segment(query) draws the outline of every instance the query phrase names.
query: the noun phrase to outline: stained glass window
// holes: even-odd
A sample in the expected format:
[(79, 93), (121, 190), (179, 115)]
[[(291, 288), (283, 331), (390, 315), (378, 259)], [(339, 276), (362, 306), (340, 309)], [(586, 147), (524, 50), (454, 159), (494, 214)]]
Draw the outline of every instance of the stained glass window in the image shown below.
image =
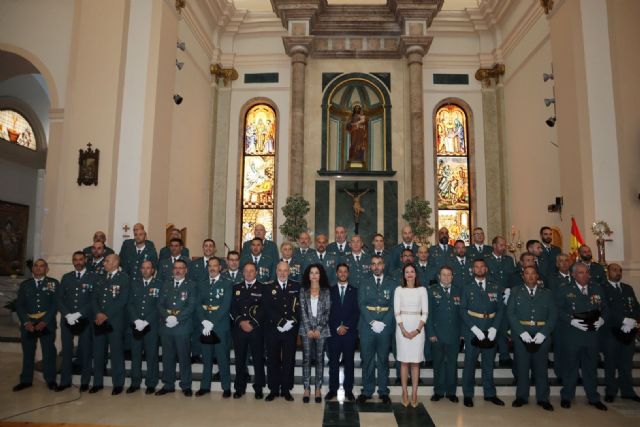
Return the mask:
[(256, 224), (261, 224), (266, 227), (266, 239), (273, 240), (275, 199), (275, 166), (277, 118), (274, 109), (264, 103), (250, 107), (245, 117), (244, 124), (242, 171), (242, 199), (241, 208), (242, 212), (241, 233), (241, 240), (244, 242), (253, 238), (253, 229)]
[(451, 243), (459, 239), (463, 239), (468, 246), (470, 242), (470, 221), (471, 215), (470, 192), (469, 155), (467, 117), (465, 112), (459, 105), (448, 104), (439, 108), (436, 113), (435, 120), (436, 135), (435, 140), (436, 164), (436, 189), (437, 217), (438, 227), (448, 227)]
[(31, 125), (29, 123), (21, 114), (13, 110), (0, 110), (0, 138), (7, 141), (23, 146), (32, 150), (37, 150), (36, 142)]

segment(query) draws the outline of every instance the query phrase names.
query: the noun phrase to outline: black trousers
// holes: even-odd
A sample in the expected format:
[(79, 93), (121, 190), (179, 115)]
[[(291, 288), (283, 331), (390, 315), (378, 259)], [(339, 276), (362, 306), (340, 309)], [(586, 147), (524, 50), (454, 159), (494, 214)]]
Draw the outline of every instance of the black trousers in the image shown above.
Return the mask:
[(265, 332), (265, 337), (267, 352), (267, 381), (270, 392), (281, 393), (288, 392), (293, 386), (293, 371), (295, 362), (297, 327), (283, 333), (279, 332), (275, 327), (269, 327)]
[(344, 374), (343, 387), (346, 393), (352, 392), (354, 381), (354, 358), (357, 334), (347, 334), (342, 336), (336, 335), (331, 336), (328, 340), (329, 362), (329, 391), (336, 393), (339, 387), (339, 372), (340, 358), (342, 355)]
[(262, 329), (258, 327), (247, 333), (243, 331), (240, 327), (234, 327), (232, 334), (235, 356), (236, 375), (234, 385), (234, 390), (245, 393), (247, 384), (246, 370), (247, 362), (247, 356), (250, 350), (252, 356), (254, 368), (254, 390), (261, 390), (265, 385), (264, 354), (264, 338)]

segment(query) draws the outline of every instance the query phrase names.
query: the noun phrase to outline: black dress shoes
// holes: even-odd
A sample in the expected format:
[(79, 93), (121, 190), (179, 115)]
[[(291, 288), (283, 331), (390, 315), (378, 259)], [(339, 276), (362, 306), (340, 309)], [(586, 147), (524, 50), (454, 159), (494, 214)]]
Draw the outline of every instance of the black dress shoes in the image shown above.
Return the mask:
[(448, 396), (449, 401), (453, 403), (458, 403), (459, 401), (458, 397), (454, 395), (449, 395), (451, 396)]
[(589, 402), (589, 405), (593, 406), (597, 409), (603, 411), (607, 411), (608, 409), (602, 402), (598, 401), (596, 402)]
[(79, 389), (81, 391), (79, 392), (84, 392), (88, 391), (90, 387), (89, 388), (89, 384), (82, 384)]
[(497, 397), (495, 395), (494, 397), (484, 398), (484, 400), (492, 403), (498, 406), (503, 406), (505, 405), (503, 401)]
[(288, 391), (286, 391), (281, 394), (283, 398), (287, 401), (294, 401), (294, 399), (290, 392)]
[(131, 394), (134, 393), (140, 389), (140, 387), (138, 386), (130, 386), (126, 391), (127, 394)]
[(55, 381), (53, 382), (46, 383), (49, 390), (51, 390), (55, 391), (57, 389), (57, 385)]
[(235, 391), (233, 395), (234, 400), (235, 399), (238, 399), (242, 397), (244, 394), (244, 392), (239, 391)]
[(473, 399), (470, 397), (464, 397), (463, 402), (465, 407), (472, 407), (474, 406)]
[(113, 387), (111, 395), (118, 395), (122, 393), (123, 391), (123, 387), (119, 386), (115, 386), (117, 387)]
[(256, 400), (264, 399), (262, 398), (264, 397), (262, 389), (259, 389), (255, 391), (255, 395), (254, 396)]
[(193, 396), (193, 393), (191, 389), (190, 388), (182, 390), (182, 392), (184, 396), (189, 397)]
[(623, 396), (620, 398), (627, 400), (631, 400), (636, 402), (640, 402), (640, 396), (636, 395), (632, 396)]
[(434, 394), (430, 399), (431, 401), (436, 402), (442, 399), (443, 396), (436, 394)]
[(56, 392), (60, 392), (65, 390), (66, 389), (72, 387), (69, 385), (58, 385), (55, 389)]
[(325, 396), (325, 401), (327, 401), (331, 400), (337, 396), (338, 395), (334, 392), (329, 391)]
[(567, 409), (569, 409), (571, 406), (571, 402), (568, 400), (561, 400), (561, 407)]
[(89, 391), (90, 394), (94, 394), (103, 389), (103, 386), (96, 386), (94, 385)]
[(522, 406), (527, 404), (527, 403), (524, 399), (518, 398), (516, 398), (512, 403), (512, 407), (522, 407)]
[(356, 399), (353, 393), (351, 392), (347, 392), (346, 394), (345, 392), (345, 397), (347, 400), (348, 401), (352, 402), (356, 400)]
[(271, 392), (266, 396), (265, 401), (270, 402), (274, 400), (278, 397), (278, 393), (272, 392)]
[(224, 399), (231, 397), (231, 391), (229, 390), (224, 390), (222, 395)]
[(387, 395), (382, 395), (384, 396), (380, 396), (382, 403), (387, 404), (391, 404), (392, 402), (389, 396)]
[(554, 409), (550, 402), (546, 401), (540, 401), (542, 402), (537, 402), (537, 405), (542, 407), (545, 410), (549, 411), (553, 411)]
[(173, 393), (176, 391), (174, 390), (170, 390), (163, 387), (159, 391), (155, 392), (156, 397), (157, 396), (161, 396), (169, 393)]
[(210, 393), (210, 390), (204, 389), (200, 389), (196, 392), (196, 396), (199, 397), (207, 394)]
[(611, 403), (614, 402), (615, 397), (612, 395), (605, 395), (605, 399), (604, 397), (605, 402)]
[(23, 390), (27, 388), (32, 387), (32, 384), (30, 383), (20, 383), (15, 386), (14, 386), (12, 390), (15, 392), (17, 392)]
[(155, 387), (147, 387), (145, 391), (145, 393), (146, 395), (150, 395), (155, 393)]
[(368, 399), (369, 401), (371, 398), (371, 396), (368, 396), (364, 394), (360, 394), (357, 399), (357, 402), (361, 404), (366, 403)]

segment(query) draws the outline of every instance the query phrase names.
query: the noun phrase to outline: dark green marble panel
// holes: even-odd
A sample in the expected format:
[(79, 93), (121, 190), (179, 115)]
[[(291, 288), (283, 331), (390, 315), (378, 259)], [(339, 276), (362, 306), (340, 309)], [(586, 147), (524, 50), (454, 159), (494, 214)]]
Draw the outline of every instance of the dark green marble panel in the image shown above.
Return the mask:
[(398, 236), (398, 185), (396, 181), (384, 181), (384, 234), (386, 248), (390, 248), (396, 245), (399, 241)]
[(315, 228), (314, 233), (315, 235), (322, 234), (328, 234), (329, 214), (329, 181), (316, 181), (315, 196)]
[[(370, 190), (360, 198), (361, 207), (365, 210), (360, 214), (359, 228), (358, 232), (362, 237), (365, 245), (369, 247), (373, 236), (377, 231), (377, 200), (379, 196), (377, 193), (377, 185), (376, 181), (338, 181), (336, 184), (335, 199), (336, 197), (335, 207), (336, 211), (335, 216), (335, 225), (342, 225), (346, 227), (349, 236), (355, 234), (355, 227), (353, 211), (353, 198), (344, 192), (345, 189), (355, 194), (354, 190), (361, 192), (365, 190)], [(333, 237), (333, 229), (332, 231), (330, 241)]]

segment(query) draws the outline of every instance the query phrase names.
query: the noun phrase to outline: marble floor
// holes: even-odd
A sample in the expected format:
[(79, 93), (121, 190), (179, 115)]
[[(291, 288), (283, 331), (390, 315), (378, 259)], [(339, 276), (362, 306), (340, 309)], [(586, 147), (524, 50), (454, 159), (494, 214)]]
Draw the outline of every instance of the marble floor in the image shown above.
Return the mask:
[[(33, 387), (18, 393), (12, 393), (11, 388), (16, 383), (21, 364), (19, 353), (13, 350), (7, 351), (4, 343), (0, 348), (0, 426), (15, 426), (8, 422), (59, 423), (66, 425), (97, 425), (151, 427), (190, 427), (233, 424), (233, 427), (250, 426), (298, 427), (323, 425), (324, 413), (324, 404), (303, 404), (299, 395), (292, 404), (279, 399), (273, 402), (256, 401), (250, 393), (239, 400), (223, 400), (220, 393), (213, 393), (202, 398), (186, 398), (179, 393), (158, 397), (145, 395), (139, 392), (134, 395), (111, 396), (109, 388), (92, 395), (79, 393), (76, 387), (60, 393), (50, 392), (38, 376)], [(560, 409), (558, 397), (551, 398), (556, 409), (552, 414), (532, 404), (518, 409), (509, 406), (513, 396), (502, 396), (508, 403), (506, 407), (498, 407), (477, 398), (475, 408), (465, 408), (461, 403), (455, 404), (448, 401), (433, 402), (423, 399), (426, 408), (436, 426), (474, 427), (497, 426), (539, 427), (542, 423), (546, 427), (582, 426), (640, 426), (640, 404), (627, 401), (617, 401), (609, 405), (609, 411), (602, 412), (588, 406), (584, 397), (578, 397), (571, 410)], [(359, 414), (360, 427), (376, 426), (387, 427), (398, 425), (392, 413), (367, 412)], [(399, 396), (392, 396), (395, 402), (399, 402)]]

